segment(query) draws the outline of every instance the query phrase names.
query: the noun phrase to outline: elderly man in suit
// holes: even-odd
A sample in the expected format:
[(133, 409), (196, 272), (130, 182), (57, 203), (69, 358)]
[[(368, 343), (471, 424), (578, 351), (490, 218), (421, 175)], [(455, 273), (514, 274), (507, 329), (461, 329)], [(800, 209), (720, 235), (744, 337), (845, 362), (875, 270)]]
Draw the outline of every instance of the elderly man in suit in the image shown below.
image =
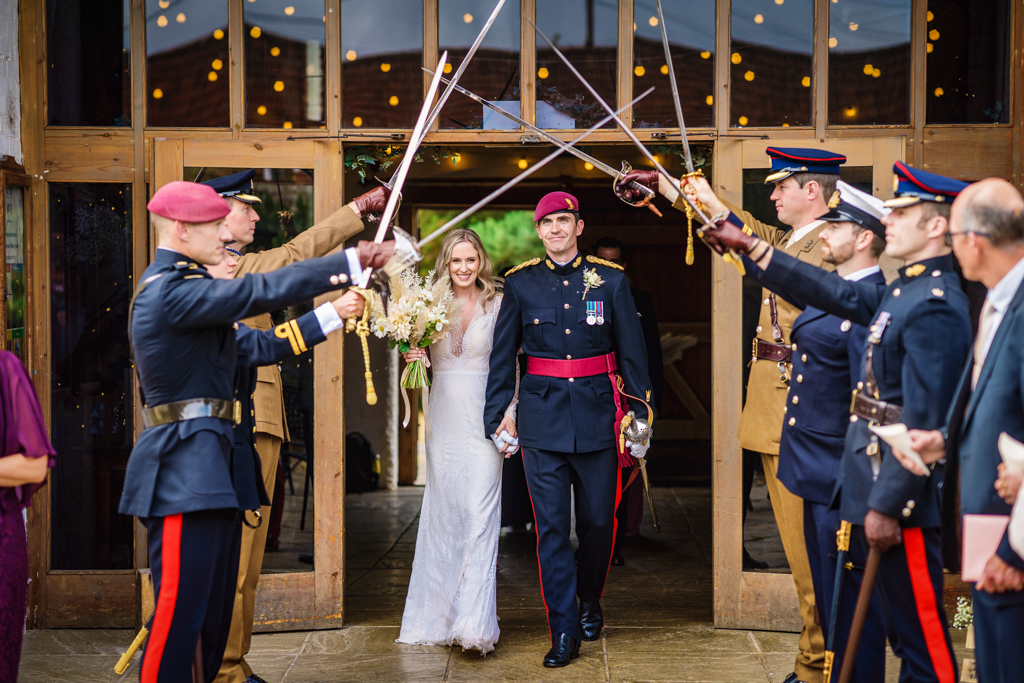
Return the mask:
[[(943, 459), (959, 464), (961, 510), (963, 514), (1009, 515), (1012, 507), (1000, 497), (998, 437), (1003, 431), (1018, 440), (1024, 440), (1024, 284), (1024, 199), (1008, 181), (992, 178), (977, 183), (964, 190), (953, 204), (949, 234), (965, 278), (983, 283), (988, 289), (971, 358), (966, 362), (948, 414), (945, 430), (911, 431), (912, 445), (928, 463)], [(1024, 559), (1011, 545), (1008, 530), (973, 590), (978, 680), (982, 683), (999, 683), (1024, 680), (1024, 660), (1019, 656), (1020, 635), (1024, 629)], [(911, 472), (924, 474), (901, 454), (897, 455)]]
[[(235, 278), (251, 273), (269, 273), (292, 263), (329, 254), (365, 228), (361, 219), (369, 213), (382, 213), (389, 194), (387, 188), (379, 187), (362, 195), (280, 247), (255, 253), (240, 254)], [(230, 635), (216, 683), (265, 683), (254, 674), (244, 658), (250, 648), (255, 606), (255, 594), (261, 571), (268, 527), (265, 522), (254, 528), (244, 527), (242, 535), (238, 582)], [(261, 460), (264, 485), (272, 499), (281, 446), (288, 438), (280, 370), (272, 365), (259, 368), (255, 394), (256, 450)], [(255, 207), (263, 203), (253, 192), (254, 169), (203, 182), (228, 201), (231, 211), (225, 219), (226, 226), (234, 241), (232, 248), (241, 249), (253, 241), (257, 223), (260, 219)], [(270, 314), (264, 313), (240, 322), (259, 331), (274, 327)], [(266, 519), (270, 518), (270, 506), (263, 506), (260, 515)]]
[[(815, 598), (811, 572), (804, 541), (803, 500), (778, 480), (780, 440), (791, 373), (790, 330), (801, 310), (767, 289), (762, 289), (762, 304), (744, 408), (740, 417), (739, 437), (741, 448), (761, 453), (769, 493), (787, 560), (796, 585), (803, 625), (794, 670), (783, 682), (821, 683), (824, 660), (824, 636), (815, 614)], [(822, 260), (820, 234), (827, 224), (819, 218), (828, 212), (827, 202), (833, 194), (845, 156), (817, 149), (768, 147), (766, 151), (771, 160), (771, 170), (764, 183), (774, 185), (770, 198), (775, 204), (778, 220), (792, 228), (784, 232), (717, 197), (706, 179), (699, 177), (689, 178), (687, 185), (712, 216), (727, 212), (767, 243), (804, 262), (830, 271), (834, 267)], [(659, 178), (658, 171), (631, 171), (623, 181), (636, 181), (660, 192), (681, 212), (686, 202), (667, 179)]]

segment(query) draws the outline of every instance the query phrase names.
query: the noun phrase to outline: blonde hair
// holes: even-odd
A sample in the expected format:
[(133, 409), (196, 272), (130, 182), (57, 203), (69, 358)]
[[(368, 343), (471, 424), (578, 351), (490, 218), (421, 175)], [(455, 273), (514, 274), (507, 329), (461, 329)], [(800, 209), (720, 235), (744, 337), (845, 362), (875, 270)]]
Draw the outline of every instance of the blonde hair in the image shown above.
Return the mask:
[(463, 228), (456, 228), (449, 233), (442, 242), (435, 266), (433, 283), (442, 283), (449, 288), (453, 287), (450, 272), (450, 264), (455, 246), (460, 243), (469, 242), (476, 250), (479, 257), (476, 285), (481, 289), (480, 302), (482, 306), (495, 297), (502, 285), (502, 279), (493, 275), (493, 264), (478, 234), (471, 229)]

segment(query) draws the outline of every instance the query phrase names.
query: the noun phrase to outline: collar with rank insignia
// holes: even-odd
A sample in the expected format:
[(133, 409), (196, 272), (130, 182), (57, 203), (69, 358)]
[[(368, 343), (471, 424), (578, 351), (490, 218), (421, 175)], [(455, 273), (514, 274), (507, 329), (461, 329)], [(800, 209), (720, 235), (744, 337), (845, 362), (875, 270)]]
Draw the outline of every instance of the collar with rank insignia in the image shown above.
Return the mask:
[(605, 321), (604, 312), (604, 301), (587, 301), (587, 314), (586, 321), (589, 326), (597, 325), (603, 325)]
[(921, 274), (926, 270), (926, 266), (919, 263), (908, 267), (905, 272), (908, 277), (915, 277)]

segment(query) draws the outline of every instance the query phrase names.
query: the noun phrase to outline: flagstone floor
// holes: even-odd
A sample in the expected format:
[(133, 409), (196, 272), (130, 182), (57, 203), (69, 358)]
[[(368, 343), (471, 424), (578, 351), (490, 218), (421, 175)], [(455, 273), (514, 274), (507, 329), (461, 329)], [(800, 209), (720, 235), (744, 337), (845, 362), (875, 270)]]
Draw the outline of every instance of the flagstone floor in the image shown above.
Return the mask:
[[(655, 495), (663, 530), (656, 534), (647, 522), (625, 551), (627, 565), (611, 569), (603, 603), (607, 627), (599, 641), (583, 644), (581, 657), (565, 669), (547, 670), (539, 664), (550, 643), (540, 596), (533, 535), (504, 534), (499, 550), (498, 593), (501, 638), (495, 651), (486, 657), (449, 647), (419, 647), (396, 644), (413, 554), (422, 489), (412, 488), (347, 496), (347, 579), (345, 627), (335, 631), (255, 634), (249, 663), (268, 683), (458, 681), (661, 682), (692, 681), (781, 683), (792, 670), (797, 634), (713, 629), (712, 625), (711, 494), (707, 488), (658, 488)], [(112, 668), (134, 635), (128, 630), (50, 630), (27, 632), (19, 680), (23, 683), (119, 681)], [(890, 652), (887, 681), (898, 681), (898, 665)], [(959, 659), (963, 657), (964, 631), (952, 631)], [(137, 661), (124, 680), (138, 680)]]

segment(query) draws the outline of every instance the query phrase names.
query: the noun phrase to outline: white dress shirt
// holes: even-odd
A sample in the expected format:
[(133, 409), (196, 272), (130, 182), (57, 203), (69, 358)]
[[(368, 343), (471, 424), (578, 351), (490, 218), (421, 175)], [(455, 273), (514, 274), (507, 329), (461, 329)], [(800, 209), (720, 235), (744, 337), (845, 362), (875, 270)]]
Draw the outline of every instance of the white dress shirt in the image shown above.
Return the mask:
[(811, 223), (798, 229), (794, 229), (791, 233), (786, 244), (787, 249), (824, 222), (820, 220), (816, 220)]
[(877, 264), (869, 267), (859, 270), (844, 276), (843, 279), (850, 281), (859, 281), (875, 273), (880, 271), (880, 267)]
[(989, 349), (1008, 307), (1024, 279), (1024, 259), (1021, 259), (993, 288), (989, 290), (985, 301), (986, 305), (991, 305), (993, 310), (991, 323), (986, 340), (982, 340), (982, 345), (980, 349), (982, 356), (986, 356)]

